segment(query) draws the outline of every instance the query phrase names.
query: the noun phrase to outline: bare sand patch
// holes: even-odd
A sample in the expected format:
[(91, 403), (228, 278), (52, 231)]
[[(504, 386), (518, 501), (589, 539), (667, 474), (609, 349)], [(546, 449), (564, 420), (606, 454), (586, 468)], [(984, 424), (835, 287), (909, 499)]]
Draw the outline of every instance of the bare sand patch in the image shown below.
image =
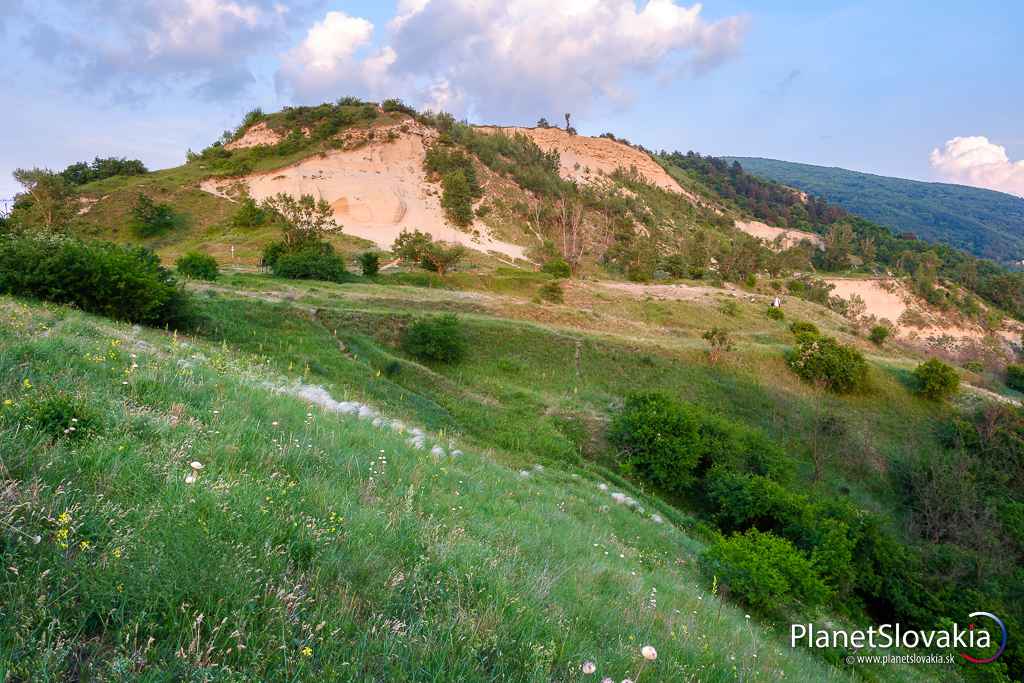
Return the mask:
[(512, 259), (526, 259), (524, 247), (492, 238), (485, 224), (476, 220), (465, 232), (449, 224), (440, 203), (441, 187), (428, 181), (423, 168), (426, 146), (425, 141), (434, 133), (419, 126), (395, 127), (393, 135), (376, 135), (373, 140), (358, 148), (331, 151), (270, 172), (229, 179), (210, 179), (201, 184), (202, 190), (231, 199), (231, 187), (241, 182), (257, 202), (280, 192), (295, 196), (306, 194), (328, 201), (344, 233), (372, 241), (383, 249), (389, 249), (402, 230), (429, 232), (436, 239), (459, 244), (483, 252), (493, 252)]
[(742, 221), (738, 220), (734, 223), (736, 228), (752, 236), (763, 240), (771, 245), (775, 244), (775, 240), (781, 237), (781, 247), (785, 249), (795, 246), (806, 240), (820, 249), (823, 245), (823, 241), (819, 235), (804, 231), (774, 227), (758, 221)]
[(266, 146), (278, 144), (283, 139), (282, 136), (270, 129), (265, 122), (260, 122), (249, 127), (241, 137), (224, 145), (224, 148), (228, 150), (242, 149), (260, 146)]

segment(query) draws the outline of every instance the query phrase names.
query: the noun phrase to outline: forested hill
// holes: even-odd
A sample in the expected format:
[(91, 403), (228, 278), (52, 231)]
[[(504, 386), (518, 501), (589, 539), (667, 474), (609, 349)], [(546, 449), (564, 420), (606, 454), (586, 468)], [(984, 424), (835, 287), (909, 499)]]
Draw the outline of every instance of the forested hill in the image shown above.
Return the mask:
[(851, 212), (888, 227), (899, 233), (910, 232), (925, 240), (941, 242), (963, 249), (978, 256), (1004, 262), (1024, 260), (1024, 199), (994, 191), (952, 184), (930, 183), (875, 175), (836, 168), (759, 158), (725, 157), (729, 161), (736, 160), (751, 174), (787, 185), (824, 198)]

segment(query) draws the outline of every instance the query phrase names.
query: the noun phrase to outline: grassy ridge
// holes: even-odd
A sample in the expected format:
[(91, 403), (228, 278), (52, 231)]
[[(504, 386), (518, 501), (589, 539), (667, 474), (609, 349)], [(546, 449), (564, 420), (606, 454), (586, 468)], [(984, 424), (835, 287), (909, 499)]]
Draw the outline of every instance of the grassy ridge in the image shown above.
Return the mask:
[[(0, 305), (0, 393), (8, 403), (0, 427), (3, 485), (4, 561), (11, 567), (0, 578), (0, 671), (18, 678), (288, 680), (578, 680), (581, 661), (596, 660), (599, 675), (636, 675), (640, 644), (653, 643), (661, 654), (640, 680), (843, 679), (844, 674), (797, 650), (702, 589), (692, 561), (700, 545), (677, 530), (617, 505), (587, 477), (550, 469), (520, 475), (477, 454), (436, 458), (407, 446), (402, 437), (270, 390), (296, 381), (276, 371), (273, 350), (258, 358), (212, 343), (179, 340), (58, 309), (27, 306), (4, 299)], [(94, 433), (52, 439), (9, 418), (38, 396), (58, 393), (86, 399)], [(205, 464), (195, 485), (183, 482), (191, 459)]]

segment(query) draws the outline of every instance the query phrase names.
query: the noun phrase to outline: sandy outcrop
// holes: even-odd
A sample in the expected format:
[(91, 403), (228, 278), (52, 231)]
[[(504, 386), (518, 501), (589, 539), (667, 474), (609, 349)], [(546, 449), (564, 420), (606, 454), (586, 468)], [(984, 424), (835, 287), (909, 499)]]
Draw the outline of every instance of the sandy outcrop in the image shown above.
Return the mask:
[(372, 138), (357, 148), (330, 151), (274, 171), (227, 179), (210, 179), (201, 184), (202, 190), (231, 199), (233, 187), (241, 183), (256, 201), (281, 193), (297, 196), (307, 194), (328, 201), (344, 233), (369, 240), (387, 250), (403, 230), (429, 232), (435, 239), (461, 244), (482, 252), (493, 252), (512, 259), (525, 259), (524, 247), (490, 238), (487, 226), (478, 221), (464, 231), (450, 225), (440, 204), (440, 187), (426, 178), (423, 166), (427, 143), (437, 132), (408, 122), (398, 126), (376, 129)]
[(242, 136), (235, 140), (224, 145), (224, 148), (228, 150), (242, 149), (260, 146), (265, 146), (276, 145), (283, 139), (281, 135), (270, 129), (265, 122), (259, 122), (249, 127)]
[(501, 131), (509, 135), (521, 133), (527, 136), (543, 151), (557, 150), (560, 157), (560, 174), (563, 178), (583, 183), (595, 183), (618, 169), (634, 170), (648, 182), (669, 191), (690, 196), (669, 174), (646, 153), (614, 140), (569, 134), (559, 128), (532, 128), (481, 126), (477, 130), (487, 133)]
[(744, 221), (738, 220), (734, 222), (736, 228), (750, 235), (766, 241), (771, 247), (781, 235), (781, 246), (783, 250), (795, 246), (805, 240), (819, 248), (823, 248), (823, 242), (820, 236), (815, 234), (804, 231), (774, 227), (758, 221)]

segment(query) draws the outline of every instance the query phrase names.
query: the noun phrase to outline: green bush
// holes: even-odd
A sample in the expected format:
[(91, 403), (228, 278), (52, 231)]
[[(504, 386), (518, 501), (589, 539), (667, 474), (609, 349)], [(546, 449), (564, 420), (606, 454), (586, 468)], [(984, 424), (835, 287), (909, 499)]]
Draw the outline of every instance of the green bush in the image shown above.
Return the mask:
[(188, 278), (207, 280), (216, 280), (219, 275), (219, 268), (216, 259), (210, 255), (197, 252), (189, 252), (178, 258), (175, 264), (177, 271), (182, 275)]
[(787, 361), (792, 370), (803, 379), (810, 382), (822, 384), (826, 389), (838, 393), (848, 393), (863, 390), (867, 386), (868, 367), (863, 355), (856, 348), (841, 344), (833, 338), (804, 334), (797, 337), (797, 347), (787, 355)]
[(686, 492), (697, 478), (712, 470), (727, 470), (783, 478), (787, 476), (788, 460), (780, 448), (761, 433), (708, 413), (697, 405), (677, 401), (661, 392), (635, 394), (627, 398), (624, 408), (614, 419), (609, 430), (609, 441), (618, 449), (623, 465), (648, 481), (666, 490), (678, 493)]
[(1024, 391), (1024, 366), (1011, 364), (1006, 367), (1006, 383), (1008, 387), (1017, 391)]
[(129, 226), (136, 237), (145, 238), (163, 235), (179, 224), (180, 218), (168, 204), (155, 202), (144, 194), (139, 193), (131, 211), (131, 218)]
[(572, 272), (570, 264), (563, 257), (555, 257), (545, 262), (541, 268), (542, 272), (549, 274), (557, 278), (569, 278)]
[(360, 254), (359, 259), (362, 275), (366, 277), (373, 277), (378, 274), (380, 265), (380, 258), (378, 253), (370, 251)]
[(453, 313), (437, 317), (418, 320), (407, 327), (401, 337), (401, 347), (408, 353), (419, 360), (447, 363), (456, 363), (465, 356), (467, 345), (460, 321)]
[(544, 284), (540, 289), (538, 295), (542, 300), (554, 303), (564, 303), (564, 292), (561, 284), (557, 281), (552, 281)]
[(232, 228), (241, 229), (249, 229), (258, 227), (266, 223), (269, 217), (267, 211), (259, 206), (255, 200), (250, 197), (246, 197), (241, 202), (238, 208), (233, 215), (231, 221)]
[[(325, 242), (307, 242), (295, 249), (270, 249), (270, 244), (264, 252), (264, 257), (275, 276), (293, 279), (323, 280), (333, 282), (344, 282), (347, 274), (343, 258), (337, 254), (331, 245)], [(271, 253), (268, 262), (268, 249)]]
[(465, 227), (471, 224), (473, 220), (473, 198), (470, 184), (462, 170), (455, 170), (444, 175), (442, 179), (442, 192), (441, 206), (445, 209), (447, 218), (456, 225)]
[(21, 403), (17, 412), (18, 423), (55, 439), (65, 437), (71, 439), (81, 439), (95, 433), (99, 427), (99, 420), (90, 408), (88, 403), (63, 393), (35, 395)]
[(37, 236), (0, 237), (0, 294), (30, 297), (63, 304), (71, 304), (85, 311), (117, 319), (146, 324), (177, 326), (187, 324), (190, 317), (188, 297), (168, 270), (161, 266), (158, 257), (149, 250), (105, 242), (89, 242), (68, 238)]
[(871, 328), (868, 339), (878, 346), (882, 346), (891, 334), (889, 327), (882, 325), (876, 325)]
[(930, 400), (941, 401), (955, 394), (959, 386), (959, 376), (954, 368), (939, 360), (933, 358), (919, 365), (913, 373), (916, 384), (916, 392), (923, 397)]
[(766, 612), (778, 612), (798, 604), (810, 608), (823, 603), (829, 597), (829, 591), (810, 559), (798, 551), (788, 540), (752, 529), (744, 533), (720, 540), (706, 550), (702, 558), (706, 572), (718, 578), (719, 582), (727, 586), (731, 595), (737, 597), (753, 608)]
[(781, 321), (785, 319), (785, 315), (781, 308), (775, 307), (769, 307), (766, 313), (767, 317), (771, 319)]
[(796, 336), (805, 335), (819, 336), (820, 332), (816, 325), (807, 321), (795, 321), (789, 326), (790, 332)]
[(722, 314), (732, 317), (738, 316), (739, 311), (739, 306), (736, 301), (728, 300), (721, 304), (719, 309)]

